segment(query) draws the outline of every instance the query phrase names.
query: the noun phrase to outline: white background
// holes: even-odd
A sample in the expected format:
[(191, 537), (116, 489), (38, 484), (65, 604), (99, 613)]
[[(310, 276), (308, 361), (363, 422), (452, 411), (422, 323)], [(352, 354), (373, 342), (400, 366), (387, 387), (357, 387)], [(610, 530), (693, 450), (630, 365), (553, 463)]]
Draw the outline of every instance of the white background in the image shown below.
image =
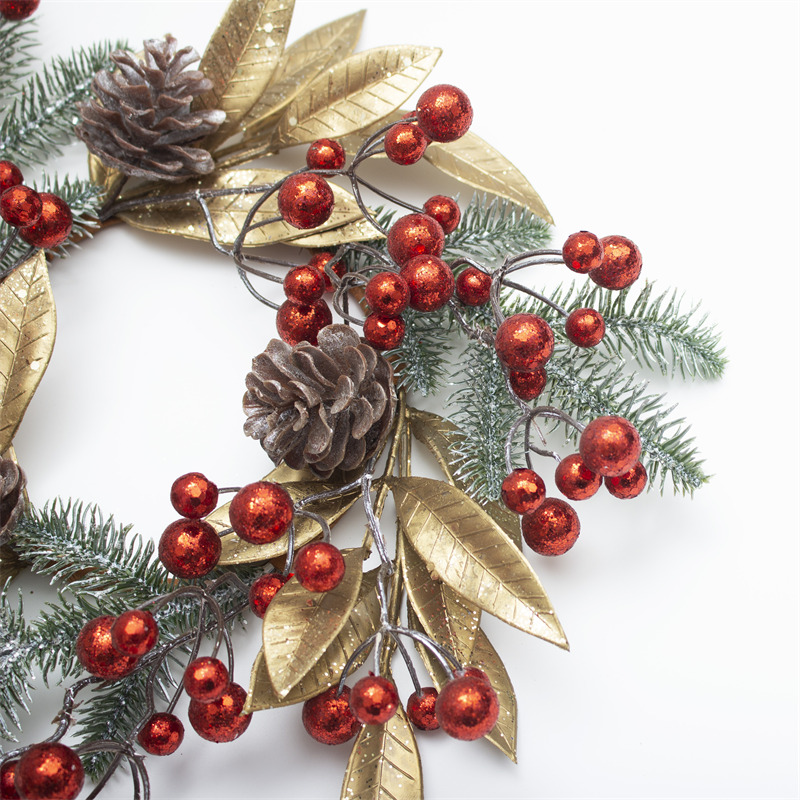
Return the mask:
[[(457, 743), (442, 735), (419, 736), (428, 798), (792, 798), (798, 796), (798, 3), (376, 2), (299, 0), (290, 38), (362, 6), (369, 8), (359, 49), (395, 43), (438, 45), (445, 50), (430, 82), (453, 82), (468, 91), (475, 109), (474, 128), (527, 174), (557, 220), (555, 243), (577, 229), (629, 235), (645, 253), (644, 275), (700, 301), (723, 333), (730, 365), (722, 382), (673, 383), (669, 392), (692, 423), (713, 480), (693, 499), (652, 494), (627, 504), (601, 496), (580, 507), (584, 534), (572, 552), (558, 561), (532, 557), (573, 645), (569, 654), (489, 620), (487, 628), (515, 683), (520, 704), (518, 767), (484, 743)], [(224, 485), (246, 483), (267, 471), (259, 445), (242, 436), (240, 400), (250, 360), (274, 334), (273, 314), (250, 299), (229, 264), (200, 244), (149, 235), (118, 226), (50, 270), (60, 318), (55, 356), (16, 440), (35, 503), (60, 495), (90, 500), (153, 538), (174, 518), (167, 493), (173, 477), (197, 468)], [(245, 737), (233, 745), (214, 746), (191, 733), (175, 757), (149, 760), (155, 798), (336, 798), (350, 747), (317, 746), (302, 730), (297, 709), (258, 713)], [(169, 32), (202, 50), (226, 2), (92, 2), (44, 0), (38, 17), (46, 57), (106, 37), (137, 41)], [(245, 684), (260, 636), (255, 624), (238, 644), (237, 680)], [(409, 168), (421, 197), (454, 187), (421, 165)], [(36, 695), (40, 721), (60, 701)], [(128, 780), (118, 780), (106, 795), (129, 797)], [(84, 169), (79, 146), (67, 158), (71, 170)], [(47, 728), (30, 724), (25, 741), (44, 735)], [(403, 696), (411, 688), (398, 669)], [(22, 582), (27, 595), (42, 584)]]

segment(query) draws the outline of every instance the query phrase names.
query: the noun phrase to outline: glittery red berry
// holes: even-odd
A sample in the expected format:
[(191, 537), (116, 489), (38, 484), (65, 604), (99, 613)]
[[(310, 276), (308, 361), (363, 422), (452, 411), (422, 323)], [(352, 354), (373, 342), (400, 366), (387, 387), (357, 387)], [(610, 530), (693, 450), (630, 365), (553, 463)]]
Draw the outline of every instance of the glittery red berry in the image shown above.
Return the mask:
[(249, 726), (252, 720), (252, 715), (242, 713), (247, 696), (246, 691), (239, 685), (231, 682), (221, 697), (208, 703), (204, 703), (197, 700), (191, 700), (188, 711), (189, 721), (195, 731), (203, 738), (210, 741), (220, 743), (233, 741), (242, 735)]
[(637, 461), (633, 468), (627, 472), (619, 476), (607, 477), (604, 479), (605, 485), (610, 494), (615, 497), (621, 499), (630, 499), (636, 497), (642, 493), (646, 487), (648, 478), (647, 473), (643, 465)]
[(469, 741), (483, 737), (493, 729), (499, 716), (499, 703), (496, 693), (486, 681), (470, 676), (452, 678), (442, 689), (436, 704), (436, 715), (442, 729), (449, 735), (457, 739)]
[(424, 212), (440, 223), (445, 234), (451, 233), (459, 224), (461, 217), (461, 211), (456, 201), (449, 197), (441, 195), (435, 195), (428, 199), (425, 203), (423, 207)]
[(178, 717), (170, 713), (154, 713), (147, 720), (137, 736), (137, 740), (142, 748), (151, 755), (164, 756), (174, 753), (181, 745), (184, 735), (184, 725)]
[(603, 247), (600, 240), (595, 234), (584, 231), (580, 231), (569, 236), (563, 246), (562, 253), (565, 264), (571, 270), (577, 273), (585, 274), (599, 267), (603, 260)]
[(352, 689), (350, 701), (351, 708), (356, 718), (363, 724), (382, 724), (390, 719), (395, 713), (399, 704), (399, 696), (396, 688), (392, 682), (380, 676), (370, 675), (359, 680)]
[(387, 249), (393, 260), (401, 267), (414, 257), (420, 255), (440, 256), (444, 246), (444, 232), (440, 224), (434, 219), (428, 215), (415, 213), (401, 217), (390, 228), (387, 235)]
[(638, 460), (641, 450), (641, 440), (635, 427), (627, 420), (618, 416), (604, 416), (592, 420), (582, 433), (579, 443), (579, 450), (586, 466), (594, 472), (604, 477), (621, 475), (632, 469)]
[(0, 194), (4, 193), (9, 187), (20, 185), (23, 181), (23, 177), (22, 173), (14, 163), (6, 160), (0, 160)]
[(19, 21), (29, 18), (37, 9), (41, 0), (0, 0), (0, 15), (11, 21)]
[(285, 222), (299, 229), (309, 229), (317, 227), (328, 220), (333, 210), (334, 196), (331, 187), (323, 177), (312, 173), (301, 173), (286, 178), (278, 193), (278, 209)]
[(486, 672), (476, 667), (471, 666), (467, 666), (458, 674), (464, 676), (473, 677), (483, 681), (491, 685), (491, 682)]
[(156, 620), (149, 611), (136, 609), (124, 612), (117, 617), (110, 629), (112, 644), (116, 650), (125, 655), (137, 657), (146, 654), (155, 646), (158, 638), (158, 626)]
[(316, 346), (319, 332), (332, 322), (332, 315), (329, 307), (325, 300), (320, 299), (311, 304), (299, 304), (288, 300), (281, 305), (276, 316), (276, 326), (278, 333), (282, 340), (291, 345), (295, 345), (303, 341)]
[(546, 498), (538, 508), (523, 515), (521, 523), (522, 534), (527, 544), (539, 555), (553, 556), (564, 554), (575, 544), (580, 532), (580, 522), (574, 509), (562, 500), (555, 498)]
[(599, 312), (591, 308), (579, 308), (570, 313), (565, 323), (565, 333), (572, 343), (580, 347), (594, 347), (602, 340), (605, 333), (605, 321)]
[(181, 519), (170, 524), (165, 530), (159, 542), (159, 559), (168, 571), (179, 578), (189, 579), (202, 577), (212, 570), (219, 559), (221, 548), (220, 538), (212, 526), (202, 520)]
[(29, 187), (20, 184), (9, 188), (0, 195), (0, 217), (11, 226), (23, 229), (33, 224), (40, 218), (42, 211), (42, 202), (38, 193)]
[(546, 384), (547, 378), (546, 370), (541, 366), (529, 372), (522, 372), (511, 370), (509, 373), (509, 380), (513, 391), (519, 398), (526, 402), (537, 398), (542, 392)]
[(442, 142), (454, 141), (464, 135), (472, 123), (473, 111), (468, 96), (460, 89), (452, 85), (442, 84), (431, 87), (420, 96), (416, 106), (418, 124), (422, 131), (433, 141)]
[(362, 724), (356, 719), (350, 706), (351, 692), (348, 686), (343, 687), (342, 694), (337, 694), (338, 686), (332, 686), (324, 692), (306, 701), (303, 706), (302, 713), (302, 722), (307, 732), (317, 741), (327, 745), (335, 745), (343, 743), (353, 738), (360, 729)]
[(60, 245), (67, 239), (72, 229), (73, 218), (72, 213), (67, 203), (61, 198), (49, 193), (40, 193), (42, 208), (41, 215), (35, 223), (20, 231), (21, 238), (29, 244), (36, 247), (47, 249), (51, 249)]
[[(325, 280), (326, 292), (332, 292), (335, 288), (326, 270), (326, 265), (334, 258), (334, 253), (327, 251), (318, 251), (312, 255), (309, 261), (309, 266), (317, 268), (323, 275)], [(343, 277), (347, 270), (347, 266), (344, 260), (340, 260), (331, 264), (331, 269), (338, 278)]]
[(439, 309), (446, 305), (453, 295), (455, 290), (455, 280), (451, 269), (445, 262), (435, 256), (429, 255), (420, 255), (412, 258), (402, 268), (400, 274), (408, 283), (410, 293), (409, 304), (414, 310), (430, 312)]
[(201, 473), (197, 472), (190, 472), (179, 477), (173, 482), (170, 493), (170, 498), (173, 508), (182, 516), (186, 518), (197, 519), (204, 517), (216, 508), (219, 494), (218, 487)]
[(20, 757), (15, 769), (15, 789), (24, 800), (73, 800), (80, 794), (84, 781), (84, 771), (79, 756), (70, 748), (58, 742), (45, 742), (28, 747)]
[(518, 514), (522, 514), (538, 507), (544, 501), (546, 493), (544, 481), (535, 471), (527, 468), (520, 468), (512, 471), (504, 480), (501, 487), (501, 497), (504, 504), (511, 510)]
[(16, 766), (18, 762), (16, 759), (5, 760), (0, 768), (0, 800), (20, 800), (19, 795), (16, 790), (14, 777)]
[(289, 300), (302, 304), (311, 304), (320, 299), (325, 292), (326, 287), (324, 274), (318, 269), (309, 265), (303, 265), (291, 269), (284, 278), (283, 285), (284, 292)]
[(363, 332), (365, 340), (374, 348), (380, 350), (388, 350), (398, 347), (403, 340), (405, 333), (405, 322), (401, 316), (389, 316), (373, 313), (365, 317)]
[(189, 697), (200, 702), (206, 703), (221, 697), (229, 685), (230, 681), (228, 669), (224, 663), (216, 658), (205, 656), (196, 659), (187, 666), (183, 678), (186, 692)]
[(597, 492), (603, 479), (587, 467), (579, 454), (572, 454), (561, 460), (555, 471), (555, 483), (560, 492), (570, 500), (578, 501), (590, 498)]
[(365, 294), (367, 302), (372, 312), (389, 316), (397, 316), (408, 307), (410, 294), (408, 284), (402, 276), (391, 272), (381, 272), (372, 277), (367, 284)]
[(628, 287), (638, 278), (642, 268), (642, 256), (637, 246), (628, 238), (616, 235), (601, 238), (604, 253), (602, 265), (589, 272), (589, 276), (595, 283), (604, 288), (618, 290)]
[(489, 300), (492, 281), (491, 275), (474, 267), (467, 267), (458, 276), (456, 280), (456, 293), (460, 301), (466, 305), (473, 306), (483, 305)]
[(285, 584), (289, 580), (289, 576), (285, 576), (280, 573), (270, 573), (257, 578), (250, 587), (249, 594), (249, 603), (251, 609), (256, 616), (263, 618), (269, 605), (277, 593)]
[(497, 331), (495, 339), (495, 346), (500, 362), (513, 371), (531, 371), (544, 365), (553, 352), (554, 338), (552, 330), (545, 320), (535, 314), (521, 313), (512, 316), (502, 322)]
[(314, 542), (305, 546), (296, 554), (294, 564), (295, 575), (302, 586), (310, 591), (317, 592), (323, 592), (335, 588), (341, 581), (345, 572), (345, 563), (341, 553), (335, 546), (325, 542)]
[(312, 169), (327, 170), (338, 170), (342, 168), (345, 162), (345, 151), (339, 142), (331, 139), (324, 138), (316, 141), (309, 146), (306, 156), (306, 162), (308, 167)]
[(230, 504), (229, 511), (230, 525), (239, 537), (254, 544), (266, 544), (276, 541), (287, 532), (292, 521), (294, 512), (292, 497), (277, 483), (266, 481), (259, 481), (244, 486), (234, 497)]
[(430, 140), (416, 125), (407, 123), (397, 123), (387, 132), (384, 142), (384, 149), (388, 158), (393, 162), (402, 165), (412, 165), (421, 159)]
[(421, 730), (434, 730), (439, 728), (439, 723), (436, 717), (435, 710), (436, 702), (438, 698), (438, 691), (433, 687), (425, 687), (420, 689), (419, 693), (415, 692), (410, 696), (406, 705), (406, 709), (409, 718), (413, 725)]
[(111, 630), (116, 618), (110, 615), (104, 615), (91, 620), (85, 624), (78, 635), (75, 646), (78, 661), (89, 673), (104, 680), (114, 680), (130, 674), (135, 667), (138, 660), (135, 656), (129, 656), (121, 653), (113, 646), (111, 634)]

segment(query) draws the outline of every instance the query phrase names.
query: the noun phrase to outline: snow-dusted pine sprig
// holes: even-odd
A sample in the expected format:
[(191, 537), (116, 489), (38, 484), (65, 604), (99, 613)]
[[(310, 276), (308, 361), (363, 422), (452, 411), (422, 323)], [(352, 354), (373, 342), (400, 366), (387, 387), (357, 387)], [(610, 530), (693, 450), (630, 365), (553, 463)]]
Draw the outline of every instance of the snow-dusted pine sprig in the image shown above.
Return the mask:
[(6, 108), (11, 102), (11, 91), (18, 82), (28, 76), (31, 65), (34, 59), (31, 51), (35, 44), (35, 23), (30, 20), (19, 22), (10, 22), (0, 15), (0, 106)]

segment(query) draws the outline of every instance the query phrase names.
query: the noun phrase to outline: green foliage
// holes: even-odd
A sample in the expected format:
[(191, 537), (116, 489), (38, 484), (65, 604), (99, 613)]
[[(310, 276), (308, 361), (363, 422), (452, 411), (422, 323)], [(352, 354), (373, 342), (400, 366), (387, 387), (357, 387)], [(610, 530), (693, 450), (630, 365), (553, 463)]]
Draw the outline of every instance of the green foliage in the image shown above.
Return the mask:
[(29, 74), (29, 68), (33, 60), (31, 50), (35, 44), (34, 34), (35, 24), (30, 20), (19, 22), (11, 22), (0, 16), (0, 98), (5, 98), (15, 84)]

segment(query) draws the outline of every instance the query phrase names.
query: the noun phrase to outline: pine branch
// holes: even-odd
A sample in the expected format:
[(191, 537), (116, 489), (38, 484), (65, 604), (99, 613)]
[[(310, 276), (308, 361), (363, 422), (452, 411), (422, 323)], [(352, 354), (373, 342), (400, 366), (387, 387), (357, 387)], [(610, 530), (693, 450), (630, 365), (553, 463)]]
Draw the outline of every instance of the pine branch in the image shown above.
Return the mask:
[(26, 77), (30, 71), (30, 65), (34, 59), (30, 52), (35, 44), (35, 23), (31, 20), (13, 23), (0, 16), (0, 100), (5, 108), (10, 101), (9, 94), (17, 82)]

